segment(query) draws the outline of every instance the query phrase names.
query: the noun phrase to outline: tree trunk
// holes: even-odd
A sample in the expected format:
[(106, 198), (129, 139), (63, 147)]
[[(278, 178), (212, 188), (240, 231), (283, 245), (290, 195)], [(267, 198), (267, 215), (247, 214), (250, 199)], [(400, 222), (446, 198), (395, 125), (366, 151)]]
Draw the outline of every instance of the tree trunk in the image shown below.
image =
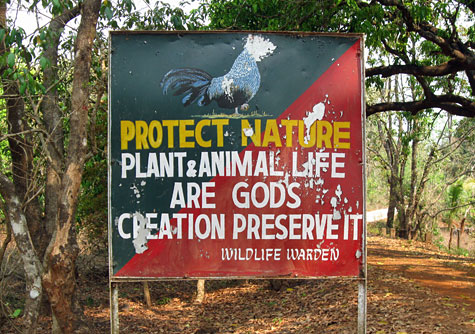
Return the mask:
[(416, 235), (416, 237), (418, 232), (421, 240), (422, 241), (426, 240), (425, 239), (425, 233), (427, 229), (427, 225), (425, 222), (426, 216), (427, 218), (427, 214), (424, 210), (424, 212), (421, 212), (419, 209), (416, 213), (416, 225), (414, 230)]
[(25, 272), (26, 286), (26, 297), (23, 320), (24, 322), (24, 334), (35, 334), (36, 332), (42, 295), (43, 291), (41, 283), (41, 264), (37, 256), (28, 228), (26, 218), (22, 210), (21, 203), (15, 192), (14, 184), (4, 175), (0, 173), (0, 193), (5, 201), (7, 209), (5, 213), (8, 217), (17, 247), (21, 256)]
[(458, 237), (458, 248), (460, 248), (460, 245), (461, 241), (464, 231), (466, 218), (470, 209), (470, 206), (469, 209), (466, 210), (465, 214), (460, 223), (460, 228)]
[(450, 251), (452, 242), (453, 236), (453, 230), (454, 230), (452, 226), (450, 226), (449, 231), (449, 235), (448, 248)]
[(407, 239), (408, 233), (407, 215), (406, 208), (402, 205), (398, 204), (398, 218), (399, 222), (398, 231), (398, 237), (402, 238)]
[[(0, 70), (2, 78), (1, 85), (6, 105), (8, 130), (9, 136), (8, 140), (12, 164), (12, 168), (11, 172), (16, 195), (24, 207), (22, 210), (25, 216), (30, 235), (36, 250), (41, 249), (45, 250), (47, 243), (42, 236), (44, 230), (41, 218), (39, 203), (35, 195), (37, 188), (36, 179), (33, 174), (33, 147), (31, 137), (30, 128), (25, 118), (25, 105), (16, 81), (11, 79), (9, 74), (5, 73), (7, 66), (3, 66)], [(6, 31), (8, 30), (6, 18), (6, 1), (0, 1), (0, 27)], [(9, 51), (3, 39), (0, 43), (0, 56), (4, 57)], [(28, 202), (28, 206), (23, 204)]]
[[(35, 191), (32, 185), (32, 170), (33, 152), (28, 133), (29, 127), (24, 118), (25, 108), (23, 101), (15, 81), (10, 80), (9, 75), (5, 74), (6, 66), (0, 69), (2, 79), (1, 84), (6, 105), (8, 124), (8, 133), (12, 136), (8, 138), (12, 164), (12, 181), (0, 170), (0, 194), (3, 198), (5, 205), (3, 210), (9, 224), (22, 260), (25, 273), (26, 293), (23, 320), (26, 334), (32, 334), (36, 333), (39, 312), (43, 291), (41, 283), (41, 276), (42, 266), (37, 255), (36, 247), (41, 247), (41, 230), (42, 226), (37, 199), (32, 195)], [(0, 1), (0, 27), (7, 32), (6, 9), (6, 1)], [(0, 43), (0, 56), (4, 57), (8, 51), (3, 39)], [(23, 207), (27, 201), (29, 204)]]
[[(48, 245), (53, 235), (58, 212), (57, 199), (60, 188), (62, 173), (62, 166), (64, 162), (64, 140), (63, 117), (62, 111), (60, 110), (57, 86), (61, 79), (58, 70), (58, 52), (62, 33), (66, 24), (80, 13), (79, 7), (75, 7), (71, 10), (65, 9), (63, 13), (53, 18), (50, 22), (48, 28), (49, 32), (43, 47), (43, 53), (45, 58), (49, 60), (50, 65), (45, 68), (43, 72), (43, 85), (47, 90), (40, 106), (42, 113), (47, 137), (45, 141), (46, 150), (48, 157), (46, 160), (46, 178), (44, 196), (44, 231), (42, 236)], [(50, 315), (50, 305), (46, 297), (42, 304), (42, 314), (46, 314)], [(41, 259), (45, 259), (46, 247), (39, 250), (39, 255)], [(57, 322), (53, 316), (53, 332), (57, 332)]]
[(58, 104), (58, 95), (57, 86), (60, 81), (58, 70), (58, 52), (61, 35), (66, 24), (80, 13), (79, 7), (76, 7), (71, 10), (66, 10), (60, 15), (52, 19), (48, 27), (49, 32), (47, 41), (45, 42), (44, 53), (45, 58), (49, 60), (50, 65), (44, 69), (43, 76), (43, 85), (47, 90), (41, 105), (45, 127), (48, 135), (46, 146), (48, 157), (46, 164), (45, 207), (45, 236), (49, 241), (53, 234), (58, 211), (57, 202), (57, 196), (60, 190), (61, 179), (62, 175), (62, 166), (64, 158), (64, 139), (63, 116)]
[(395, 212), (397, 202), (396, 191), (396, 184), (395, 179), (392, 174), (390, 180), (391, 180), (390, 185), (389, 199), (387, 217), (387, 222), (386, 224), (387, 228), (393, 228), (394, 226), (394, 222)]
[(418, 193), (420, 189), (416, 189), (417, 179), (418, 147), (419, 141), (417, 132), (419, 127), (419, 124), (417, 118), (414, 118), (411, 123), (412, 123), (412, 133), (414, 137), (412, 140), (411, 161), (411, 165), (410, 184), (408, 205), (405, 218), (406, 220), (407, 234), (406, 238), (412, 238), (414, 231), (414, 219), (417, 208), (417, 198), (419, 198)]
[(459, 250), (460, 246), (461, 232), (458, 228), (457, 230), (457, 247)]
[(65, 170), (61, 178), (61, 183), (57, 198), (58, 213), (55, 223), (55, 231), (47, 251), (45, 258), (46, 265), (43, 277), (43, 286), (48, 295), (53, 313), (56, 318), (61, 333), (72, 333), (89, 332), (81, 318), (83, 313), (78, 300), (78, 293), (76, 289), (75, 264), (78, 253), (78, 248), (76, 239), (75, 218), (82, 175), (82, 171), (86, 157), (87, 147), (87, 140), (88, 100), (89, 96), (88, 85), (90, 73), (92, 45), (96, 34), (96, 28), (101, 2), (100, 0), (85, 0), (81, 9), (82, 16), (76, 39), (70, 124), (70, 132), (68, 150), (65, 165)]
[[(387, 158), (390, 171), (390, 175), (388, 176), (389, 190), (389, 199), (386, 226), (389, 232), (393, 228), (394, 222), (395, 209), (397, 202), (396, 192), (397, 182), (397, 161), (398, 154), (395, 150), (395, 146), (391, 138), (392, 126), (392, 118), (390, 114), (388, 117), (388, 123), (386, 128), (386, 132), (383, 131), (383, 122), (379, 120), (377, 122), (379, 136), (382, 143), (384, 147), (388, 158)], [(391, 81), (388, 81), (389, 91), (391, 86)]]

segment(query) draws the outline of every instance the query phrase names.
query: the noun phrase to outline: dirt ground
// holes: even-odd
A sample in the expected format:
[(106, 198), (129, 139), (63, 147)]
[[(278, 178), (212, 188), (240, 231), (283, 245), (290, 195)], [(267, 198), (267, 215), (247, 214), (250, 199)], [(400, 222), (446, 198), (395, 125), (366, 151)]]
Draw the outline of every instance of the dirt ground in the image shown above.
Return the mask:
[(394, 273), (398, 273), (414, 281), (421, 286), (426, 287), (438, 294), (448, 297), (461, 304), (469, 311), (475, 312), (475, 263), (473, 258), (461, 257), (449, 255), (441, 252), (434, 246), (419, 242), (415, 242), (373, 237), (368, 240), (369, 253), (368, 260), (369, 264), (383, 268)]
[[(153, 306), (148, 310), (143, 303), (142, 283), (121, 283), (119, 296), (121, 333), (191, 333), (195, 334), (222, 333), (356, 333), (357, 295), (357, 281), (338, 279), (320, 280), (287, 280), (280, 291), (271, 290), (268, 280), (232, 281), (206, 281), (206, 300), (201, 304), (194, 304), (194, 298), (196, 281), (154, 282), (150, 285)], [(367, 322), (368, 333), (384, 334), (435, 333), (475, 333), (475, 262), (473, 258), (450, 256), (427, 244), (379, 237), (368, 237), (368, 299)], [(106, 269), (96, 268), (80, 276), (80, 287), (87, 320), (91, 328), (90, 333), (110, 333), (107, 273)], [(0, 333), (18, 333), (22, 319), (1, 318)], [(43, 316), (38, 329), (39, 334), (50, 333), (50, 319)], [(21, 284), (10, 283), (11, 294), (21, 288)], [(4, 290), (2, 299), (13, 298)]]

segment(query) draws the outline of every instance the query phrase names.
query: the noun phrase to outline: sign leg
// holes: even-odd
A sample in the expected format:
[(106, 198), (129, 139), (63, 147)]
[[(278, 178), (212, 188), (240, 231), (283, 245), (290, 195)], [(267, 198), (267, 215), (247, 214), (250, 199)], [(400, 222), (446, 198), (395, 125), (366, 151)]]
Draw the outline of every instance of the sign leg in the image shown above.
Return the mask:
[(358, 285), (358, 334), (366, 334), (366, 323), (367, 289), (367, 283), (366, 279), (359, 280)]
[(119, 309), (118, 292), (119, 290), (118, 283), (114, 282), (110, 282), (110, 306), (111, 328), (111, 334), (119, 334)]

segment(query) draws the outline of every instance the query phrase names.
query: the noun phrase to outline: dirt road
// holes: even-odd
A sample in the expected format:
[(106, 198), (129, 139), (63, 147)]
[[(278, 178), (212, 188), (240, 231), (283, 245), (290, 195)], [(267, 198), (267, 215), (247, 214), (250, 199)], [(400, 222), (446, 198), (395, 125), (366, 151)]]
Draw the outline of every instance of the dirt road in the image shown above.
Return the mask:
[(474, 259), (465, 257), (448, 255), (439, 251), (435, 246), (420, 242), (392, 239), (377, 237), (372, 237), (368, 239), (368, 261), (369, 265), (375, 266), (401, 275), (414, 281), (422, 286), (429, 288), (435, 293), (452, 299), (456, 302), (463, 305), (466, 309), (475, 312), (475, 264)]

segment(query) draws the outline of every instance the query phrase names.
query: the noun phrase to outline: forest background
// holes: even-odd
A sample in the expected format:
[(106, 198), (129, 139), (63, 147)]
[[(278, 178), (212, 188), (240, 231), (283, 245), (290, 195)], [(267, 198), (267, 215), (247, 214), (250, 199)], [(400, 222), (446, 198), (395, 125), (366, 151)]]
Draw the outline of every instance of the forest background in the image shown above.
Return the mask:
[[(437, 244), (459, 254), (470, 255), (470, 242), (463, 248), (460, 241), (469, 240), (473, 246), (475, 182), (474, 173), (475, 141), (475, 25), (475, 4), (474, 0), (414, 1), (390, 0), (358, 1), (203, 0), (192, 3), (189, 12), (162, 2), (151, 2), (83, 0), (4, 1), (0, 2), (0, 71), (1, 75), (0, 122), (0, 222), (3, 233), (0, 255), (3, 267), (7, 266), (6, 248), (15, 239), (14, 249), (21, 258), (26, 291), (21, 308), (13, 308), (8, 315), (22, 316), (24, 333), (35, 333), (39, 315), (50, 308), (54, 333), (71, 333), (87, 329), (76, 285), (76, 262), (82, 248), (93, 254), (107, 254), (107, 170), (106, 166), (108, 31), (123, 29), (146, 30), (232, 30), (356, 32), (366, 34), (367, 155), (368, 210), (388, 207), (388, 218), (381, 227), (393, 228), (401, 238), (424, 240), (429, 237)], [(18, 20), (18, 14), (26, 11), (30, 20)], [(441, 239), (441, 229), (447, 230), (448, 240)], [(454, 234), (458, 243), (451, 241)]]

